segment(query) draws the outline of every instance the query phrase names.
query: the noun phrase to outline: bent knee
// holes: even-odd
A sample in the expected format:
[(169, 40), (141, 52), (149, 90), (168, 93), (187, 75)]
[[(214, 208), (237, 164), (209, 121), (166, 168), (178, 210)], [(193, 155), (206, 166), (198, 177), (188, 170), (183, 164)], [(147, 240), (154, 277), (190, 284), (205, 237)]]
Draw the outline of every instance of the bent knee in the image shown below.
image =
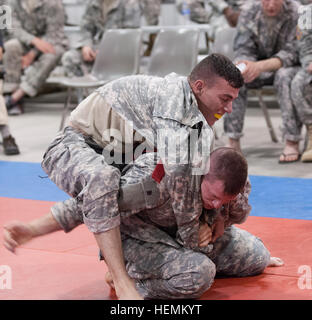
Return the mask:
[(248, 257), (243, 269), (238, 272), (237, 276), (242, 277), (250, 276), (254, 276), (262, 273), (264, 270), (268, 265), (270, 261), (270, 254), (266, 247), (264, 245), (261, 239), (257, 238), (257, 239), (254, 244), (253, 254), (249, 257)]
[(194, 253), (192, 260), (193, 268), (190, 268), (185, 272), (180, 273), (175, 275), (169, 279), (168, 283), (171, 288), (170, 290), (173, 296), (182, 297), (186, 299), (193, 299), (198, 298), (206, 291), (210, 288), (214, 280), (216, 273), (216, 268), (214, 263), (207, 257), (203, 254), (198, 253)]
[(69, 50), (62, 55), (61, 62), (63, 65), (74, 64), (72, 63), (77, 63), (81, 62), (80, 56), (81, 54), (76, 50)]
[(21, 42), (17, 39), (10, 39), (4, 43), (4, 46), (6, 54), (14, 52), (22, 54), (23, 49), (22, 46)]
[(278, 88), (279, 87), (283, 84), (285, 85), (289, 85), (290, 84), (292, 80), (294, 75), (294, 70), (293, 72), (292, 68), (281, 68), (277, 70), (274, 77), (274, 87)]

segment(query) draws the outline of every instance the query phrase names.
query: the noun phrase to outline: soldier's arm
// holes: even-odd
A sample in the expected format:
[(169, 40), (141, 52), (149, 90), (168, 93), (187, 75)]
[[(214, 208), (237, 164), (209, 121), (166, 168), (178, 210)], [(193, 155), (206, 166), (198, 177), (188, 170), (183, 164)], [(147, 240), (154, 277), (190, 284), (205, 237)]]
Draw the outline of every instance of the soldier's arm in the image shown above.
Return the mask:
[(255, 40), (255, 36), (249, 26), (253, 18), (253, 12), (252, 14), (250, 3), (247, 4), (249, 5), (245, 5), (242, 10), (239, 17), (237, 27), (236, 26), (237, 33), (234, 39), (233, 47), (235, 55), (235, 61), (244, 60), (244, 59), (253, 61), (257, 60), (258, 53), (258, 49)]
[(61, 230), (63, 229), (58, 222), (54, 218), (51, 212), (39, 218), (26, 223), (19, 221), (12, 221), (4, 225), (4, 236), (3, 243), (6, 248), (10, 251), (14, 253), (18, 247), (24, 244), (37, 237)]
[[(298, 56), (296, 42), (296, 29), (298, 16), (297, 15), (297, 11), (294, 11), (290, 20), (285, 23), (285, 27), (279, 35), (280, 39), (278, 40), (282, 43), (281, 49), (280, 51), (276, 53), (273, 57), (279, 58), (281, 61), (283, 67), (289, 67), (294, 65), (298, 63)], [(294, 6), (295, 4), (297, 2), (294, 2)]]
[(15, 0), (10, 2), (11, 9), (12, 13), (12, 28), (8, 29), (11, 38), (16, 38), (23, 43), (27, 45), (31, 45), (33, 40), (35, 37), (35, 35), (31, 34), (24, 29), (23, 28), (22, 23), (17, 13), (18, 13), (19, 9), (17, 5), (17, 1)]
[(94, 7), (92, 6), (92, 2), (90, 1), (86, 8), (86, 10), (82, 17), (81, 24), (80, 23), (81, 34), (81, 38), (80, 42), (82, 47), (86, 46), (91, 47), (93, 46), (93, 39), (97, 33), (98, 29), (97, 24), (96, 26), (96, 21), (100, 20), (99, 16), (102, 14), (100, 10), (94, 10)]
[(233, 224), (240, 224), (244, 222), (247, 218), (251, 210), (251, 207), (249, 203), (249, 195), (251, 191), (251, 185), (249, 180), (248, 179), (243, 190), (237, 197), (237, 198), (229, 203), (222, 208), (221, 213), (224, 218), (224, 224), (225, 228), (226, 228)]
[[(201, 129), (197, 126), (199, 122), (191, 127), (183, 124), (178, 120), (181, 116), (172, 114), (173, 110), (167, 111), (159, 109), (160, 115), (154, 114), (154, 121), (158, 129), (157, 150), (163, 165), (167, 181), (167, 188), (171, 201), (173, 212), (175, 216), (178, 228), (177, 235), (180, 244), (188, 248), (195, 248), (198, 244), (198, 238), (199, 218), (201, 214), (202, 206), (200, 195), (200, 190), (201, 176), (206, 173), (204, 168), (198, 166), (197, 160), (201, 160), (200, 164), (207, 162), (210, 156), (213, 134), (212, 130), (208, 130), (205, 126)], [(166, 139), (161, 139), (160, 135), (166, 137)]]
[(241, 60), (236, 63), (244, 63), (246, 67), (245, 68), (242, 72), (242, 74), (246, 83), (250, 83), (251, 82), (255, 79), (260, 76), (261, 73), (266, 72), (270, 72), (275, 71), (282, 67), (282, 61), (278, 58), (273, 57), (268, 59), (257, 61)]
[[(307, 29), (309, 30), (303, 30), (302, 33), (300, 40), (298, 42), (299, 46), (300, 58), (301, 65), (307, 67), (307, 70), (310, 74), (312, 70), (312, 29)], [(311, 8), (312, 10), (312, 5)]]
[(64, 34), (65, 14), (63, 5), (61, 0), (54, 0), (56, 1), (51, 1), (47, 3), (48, 9), (48, 16), (46, 17), (47, 21), (46, 23), (47, 27), (45, 35), (41, 38), (54, 46), (58, 46), (62, 47), (67, 45), (67, 41)]
[(300, 56), (300, 62), (302, 66), (309, 66), (307, 72), (312, 73), (312, 30), (311, 28), (303, 29), (301, 25), (301, 21), (304, 16), (307, 12), (311, 12), (312, 8), (312, 4), (309, 4), (306, 9), (308, 11), (305, 11), (299, 17), (296, 32), (297, 30), (298, 48)]
[(200, 177), (192, 175), (192, 169), (190, 165), (190, 151), (189, 138), (192, 132), (192, 128), (183, 125), (179, 122), (166, 118), (165, 119), (158, 117), (153, 119), (158, 128), (157, 153), (160, 159), (164, 169), (166, 188), (169, 192), (173, 213), (175, 217), (177, 226), (177, 239), (180, 244), (187, 248), (193, 248), (198, 246), (199, 217), (201, 213), (202, 208), (200, 196), (200, 182), (198, 184), (194, 183), (196, 179), (200, 181)]
[(249, 204), (248, 199), (251, 190), (251, 186), (249, 181), (247, 181), (243, 190), (237, 197), (236, 199), (225, 205), (219, 209), (212, 209), (210, 210), (204, 209), (200, 218), (202, 222), (207, 224), (211, 229), (212, 234), (211, 237), (211, 243), (215, 242), (218, 238), (222, 236), (224, 232), (224, 230), (233, 224), (240, 224), (244, 222), (247, 218), (250, 212), (251, 208)]

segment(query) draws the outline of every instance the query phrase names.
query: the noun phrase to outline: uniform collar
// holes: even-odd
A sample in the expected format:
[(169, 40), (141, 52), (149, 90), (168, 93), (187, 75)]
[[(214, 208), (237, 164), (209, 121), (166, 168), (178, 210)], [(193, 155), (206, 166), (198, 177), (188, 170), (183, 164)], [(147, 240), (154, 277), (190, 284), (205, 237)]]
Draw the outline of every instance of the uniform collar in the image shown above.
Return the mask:
[(183, 79), (181, 79), (184, 93), (186, 99), (185, 100), (185, 112), (183, 118), (181, 119), (181, 123), (187, 126), (193, 127), (194, 126), (201, 122), (201, 123), (206, 124), (209, 126), (206, 120), (203, 116), (199, 109), (198, 104), (196, 98), (186, 77), (183, 77)]

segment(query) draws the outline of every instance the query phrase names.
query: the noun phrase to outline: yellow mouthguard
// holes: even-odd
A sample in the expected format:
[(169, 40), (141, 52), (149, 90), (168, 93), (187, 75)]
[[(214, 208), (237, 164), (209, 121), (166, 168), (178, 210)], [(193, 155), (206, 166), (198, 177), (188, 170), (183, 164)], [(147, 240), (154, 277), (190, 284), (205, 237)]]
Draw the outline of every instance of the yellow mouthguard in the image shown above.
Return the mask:
[(215, 118), (219, 119), (223, 116), (217, 113), (214, 114)]

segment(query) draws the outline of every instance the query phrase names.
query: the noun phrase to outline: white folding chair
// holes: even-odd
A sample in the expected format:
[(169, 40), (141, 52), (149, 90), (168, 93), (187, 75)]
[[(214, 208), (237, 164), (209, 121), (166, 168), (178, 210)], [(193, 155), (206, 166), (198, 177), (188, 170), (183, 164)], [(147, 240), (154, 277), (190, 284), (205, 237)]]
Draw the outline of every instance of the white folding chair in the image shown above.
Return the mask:
[(164, 76), (170, 72), (174, 72), (181, 75), (188, 75), (196, 64), (197, 63), (199, 30), (195, 28), (184, 28), (180, 26), (176, 28), (164, 29), (160, 30), (156, 38), (148, 64), (147, 69), (147, 74), (159, 76)]
[[(88, 88), (96, 88), (101, 86), (110, 81), (129, 75), (137, 74), (139, 70), (141, 45), (142, 39), (142, 31), (139, 29), (111, 29), (105, 32), (101, 41), (95, 61), (90, 74), (82, 77), (67, 78), (60, 81), (60, 84), (67, 88), (67, 94), (60, 126), (60, 130), (63, 129), (66, 117), (69, 112), (73, 89), (77, 93), (79, 89)], [(78, 96), (78, 103), (82, 98)]]

